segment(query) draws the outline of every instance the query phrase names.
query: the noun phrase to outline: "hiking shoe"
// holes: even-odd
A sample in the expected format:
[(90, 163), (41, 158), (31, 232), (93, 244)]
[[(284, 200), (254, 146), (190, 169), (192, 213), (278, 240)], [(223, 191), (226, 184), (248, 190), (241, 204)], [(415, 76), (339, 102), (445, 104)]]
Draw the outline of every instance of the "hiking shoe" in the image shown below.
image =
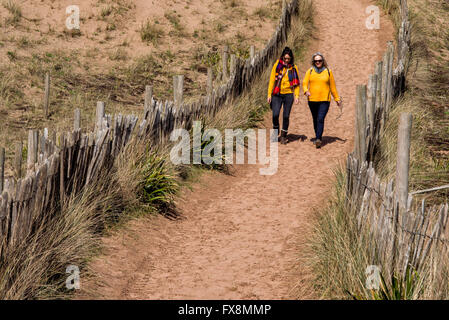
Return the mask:
[(280, 140), (281, 144), (285, 144), (284, 145), (288, 143), (287, 134), (287, 132), (285, 131), (281, 131), (281, 136)]
[(314, 143), (317, 149), (320, 148), (321, 148), (322, 142), (320, 139), (316, 139)]

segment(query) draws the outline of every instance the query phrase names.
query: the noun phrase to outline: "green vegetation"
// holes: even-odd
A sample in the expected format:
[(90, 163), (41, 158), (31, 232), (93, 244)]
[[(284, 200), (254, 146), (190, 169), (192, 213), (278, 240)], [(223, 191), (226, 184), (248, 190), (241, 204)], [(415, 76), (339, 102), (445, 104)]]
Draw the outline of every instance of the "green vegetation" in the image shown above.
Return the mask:
[(265, 7), (260, 7), (256, 9), (253, 14), (259, 17), (260, 19), (269, 18), (271, 17), (271, 10), (269, 8)]
[(145, 42), (150, 42), (154, 45), (156, 46), (159, 42), (160, 39), (164, 36), (164, 32), (163, 29), (158, 26), (154, 23), (151, 23), (148, 19), (141, 27), (140, 32), (141, 40)]
[(170, 23), (174, 29), (174, 31), (169, 33), (178, 37), (186, 37), (188, 36), (184, 29), (186, 28), (181, 24), (180, 17), (180, 15), (175, 12), (165, 12), (164, 16)]

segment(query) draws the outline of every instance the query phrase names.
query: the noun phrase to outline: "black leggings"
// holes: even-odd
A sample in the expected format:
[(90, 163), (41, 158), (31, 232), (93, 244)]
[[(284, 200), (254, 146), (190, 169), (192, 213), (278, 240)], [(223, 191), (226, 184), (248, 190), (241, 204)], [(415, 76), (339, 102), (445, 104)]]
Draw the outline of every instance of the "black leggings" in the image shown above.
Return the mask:
[(279, 120), (280, 110), (283, 104), (283, 125), (282, 130), (286, 132), (288, 131), (289, 123), (289, 118), (291, 110), (294, 100), (294, 93), (288, 94), (281, 94), (273, 96), (272, 97), (271, 105), (273, 117), (273, 129), (279, 129)]

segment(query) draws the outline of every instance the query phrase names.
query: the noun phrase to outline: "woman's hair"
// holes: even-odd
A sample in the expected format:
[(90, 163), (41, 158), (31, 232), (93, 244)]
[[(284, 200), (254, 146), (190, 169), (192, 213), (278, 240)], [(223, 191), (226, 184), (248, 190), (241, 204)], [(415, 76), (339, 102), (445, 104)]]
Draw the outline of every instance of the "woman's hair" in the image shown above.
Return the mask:
[(283, 50), (281, 55), (280, 58), (281, 59), (283, 60), (284, 57), (287, 53), (291, 58), (291, 59), (289, 63), (292, 65), (294, 64), (294, 57), (293, 52), (289, 47), (285, 47)]
[(322, 58), (323, 62), (323, 66), (327, 68), (328, 68), (328, 65), (324, 57), (320, 52), (317, 52), (313, 54), (311, 62), (312, 66), (316, 65), (314, 64), (314, 60), (316, 56), (320, 56)]

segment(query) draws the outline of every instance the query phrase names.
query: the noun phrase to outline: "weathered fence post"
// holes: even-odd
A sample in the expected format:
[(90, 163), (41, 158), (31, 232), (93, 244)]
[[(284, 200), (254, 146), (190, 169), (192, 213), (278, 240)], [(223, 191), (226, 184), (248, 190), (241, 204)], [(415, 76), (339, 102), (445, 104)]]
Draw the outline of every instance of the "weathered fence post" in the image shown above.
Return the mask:
[(36, 161), (37, 163), (38, 155), (38, 131), (36, 130), (29, 130), (28, 138), (27, 159), (27, 174), (33, 172)]
[(375, 120), (377, 91), (377, 86), (378, 80), (376, 74), (370, 74), (367, 91), (367, 110), (369, 125), (369, 149), (368, 151), (370, 163), (373, 159), (375, 140), (376, 139), (375, 134), (376, 130), (375, 129), (378, 125)]
[(212, 68), (208, 68), (207, 71), (207, 95), (208, 95), (212, 94), (213, 88), (213, 73)]
[(412, 115), (409, 113), (401, 113), (398, 131), (397, 160), (396, 171), (396, 195), (399, 202), (399, 208), (402, 210), (406, 210), (407, 206), (408, 195), (409, 173), (410, 151), (412, 120)]
[(253, 60), (255, 56), (255, 47), (256, 46), (252, 45), (250, 47), (250, 59)]
[(105, 113), (105, 103), (101, 101), (99, 101), (97, 102), (96, 113), (96, 120), (95, 131), (97, 132), (101, 130), (103, 126), (103, 120)]
[(44, 103), (44, 110), (45, 118), (48, 118), (49, 112), (49, 105), (50, 87), (50, 76), (48, 72), (47, 72), (45, 76), (45, 84)]
[(228, 61), (229, 48), (226, 44), (223, 49), (222, 62), (222, 79), (223, 81), (227, 81), (229, 76), (228, 71), (227, 65)]
[(74, 112), (74, 130), (80, 130), (81, 124), (81, 117), (80, 110), (78, 107)]
[(366, 123), (367, 125), (366, 116), (366, 85), (357, 85), (356, 92), (356, 123), (355, 146), (355, 154), (361, 163), (366, 160)]
[(376, 88), (377, 86), (376, 95), (376, 110), (379, 109), (381, 109), (382, 105), (381, 106), (382, 100), (382, 76), (383, 78), (382, 69), (383, 63), (382, 61), (378, 61), (375, 65), (375, 73), (377, 76), (377, 83)]
[(389, 59), (388, 52), (388, 51), (384, 53), (382, 63), (382, 91), (381, 104), (384, 110), (384, 116), (387, 110), (386, 101), (387, 84), (388, 70)]
[(235, 54), (231, 54), (230, 67), (230, 74), (231, 76), (235, 75), (236, 71), (237, 62), (237, 58)]
[(146, 115), (150, 108), (152, 103), (153, 91), (153, 87), (150, 85), (146, 85), (145, 88), (145, 94), (144, 107), (144, 111), (145, 115)]
[(22, 166), (23, 148), (22, 141), (15, 143), (14, 167), (14, 171), (15, 177), (17, 180), (21, 178), (22, 176)]
[(65, 135), (63, 132), (60, 137), (60, 161), (59, 166), (60, 174), (59, 178), (60, 178), (59, 184), (60, 190), (59, 189), (60, 195), (60, 204), (62, 207), (65, 199), (65, 156), (64, 158), (65, 152), (65, 147), (66, 143), (65, 139)]
[(1, 147), (0, 148), (0, 193), (3, 192), (4, 188), (4, 178), (5, 160), (5, 148)]
[(370, 128), (370, 135), (372, 136), (374, 125), (375, 124), (374, 120), (375, 108), (376, 104), (377, 84), (377, 75), (372, 73), (369, 77), (367, 91), (367, 104), (368, 116)]
[(48, 135), (48, 130), (46, 127), (41, 135), (39, 135), (38, 150), (37, 161), (40, 165), (43, 161), (44, 153), (45, 153), (46, 143), (46, 138), (45, 129), (47, 132), (47, 137)]
[(389, 41), (388, 44), (387, 52), (388, 56), (388, 71), (386, 89), (386, 110), (389, 114), (389, 112), (391, 108), (391, 104), (393, 99), (393, 72), (394, 50), (394, 46), (392, 41)]
[(184, 77), (183, 75), (173, 76), (174, 99), (174, 102), (175, 106), (179, 107), (183, 102), (183, 83)]

